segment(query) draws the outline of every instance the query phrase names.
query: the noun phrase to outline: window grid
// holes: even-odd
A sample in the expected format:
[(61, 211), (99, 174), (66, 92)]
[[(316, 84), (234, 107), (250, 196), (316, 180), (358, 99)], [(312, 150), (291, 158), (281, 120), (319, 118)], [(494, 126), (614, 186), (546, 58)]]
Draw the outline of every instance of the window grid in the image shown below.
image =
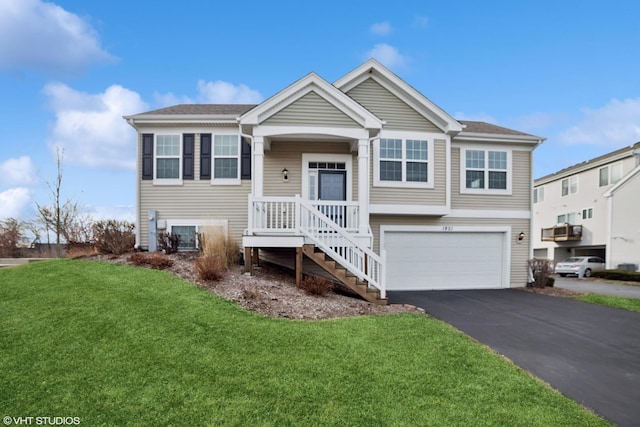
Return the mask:
[(392, 139), (380, 138), (379, 163), (379, 179), (383, 181), (428, 183), (428, 141), (424, 140), (406, 139)]
[(477, 189), (506, 190), (508, 187), (508, 175), (507, 177), (508, 162), (507, 151), (465, 150), (465, 162), (466, 168), (465, 173), (467, 189)]
[(239, 155), (240, 157), (239, 140), (238, 135), (215, 135), (213, 145), (214, 145), (212, 154), (214, 171), (213, 176), (214, 179), (239, 179)]
[(180, 179), (180, 135), (157, 135), (156, 140), (156, 178), (161, 179)]

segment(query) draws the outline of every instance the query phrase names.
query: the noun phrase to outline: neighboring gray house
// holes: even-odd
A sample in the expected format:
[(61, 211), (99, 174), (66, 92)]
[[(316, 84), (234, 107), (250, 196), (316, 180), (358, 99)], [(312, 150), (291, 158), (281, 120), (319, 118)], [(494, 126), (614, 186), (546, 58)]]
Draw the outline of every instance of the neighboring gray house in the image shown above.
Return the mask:
[(541, 258), (547, 258), (557, 262), (574, 255), (595, 255), (605, 259), (607, 268), (615, 268), (624, 264), (640, 264), (640, 142), (578, 164), (535, 180), (534, 199), (534, 256)]
[[(246, 256), (287, 248), (295, 256), (299, 280), (303, 255), (311, 258), (370, 301), (384, 301), (386, 290), (502, 288), (524, 286), (527, 281), (527, 260), (531, 254), (532, 152), (543, 138), (481, 122), (458, 121), (375, 60), (368, 61), (332, 84), (312, 72), (258, 105), (181, 105), (124, 117), (138, 131), (137, 246), (154, 249), (158, 229), (191, 236), (202, 225), (213, 223), (225, 226), (244, 248)], [(346, 270), (334, 269), (333, 259)], [(186, 239), (194, 247), (195, 239)]]

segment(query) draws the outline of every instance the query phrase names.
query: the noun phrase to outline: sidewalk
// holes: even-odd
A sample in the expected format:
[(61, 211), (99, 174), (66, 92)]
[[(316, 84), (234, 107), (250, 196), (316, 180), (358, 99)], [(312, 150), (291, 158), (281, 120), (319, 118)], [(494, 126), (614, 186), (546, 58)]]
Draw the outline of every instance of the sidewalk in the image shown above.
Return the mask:
[(573, 277), (562, 277), (556, 276), (554, 287), (572, 290), (582, 292), (592, 293), (622, 297), (640, 299), (640, 286), (628, 285), (613, 281), (606, 281), (599, 279), (586, 278), (580, 279)]

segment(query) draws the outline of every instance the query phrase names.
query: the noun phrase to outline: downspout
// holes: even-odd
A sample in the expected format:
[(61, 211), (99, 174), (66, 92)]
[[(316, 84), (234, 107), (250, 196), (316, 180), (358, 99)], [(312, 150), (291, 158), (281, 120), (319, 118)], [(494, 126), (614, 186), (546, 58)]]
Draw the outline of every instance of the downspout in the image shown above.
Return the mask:
[(135, 125), (134, 119), (128, 117), (124, 117), (128, 124), (133, 127), (136, 131), (136, 175), (135, 179), (136, 183), (136, 200), (135, 204), (136, 210), (135, 216), (136, 220), (135, 235), (135, 244), (134, 248), (139, 250), (141, 243), (141, 225), (140, 204), (141, 182), (141, 174), (139, 169), (140, 165), (140, 161), (141, 155), (140, 150), (141, 150), (138, 130)]

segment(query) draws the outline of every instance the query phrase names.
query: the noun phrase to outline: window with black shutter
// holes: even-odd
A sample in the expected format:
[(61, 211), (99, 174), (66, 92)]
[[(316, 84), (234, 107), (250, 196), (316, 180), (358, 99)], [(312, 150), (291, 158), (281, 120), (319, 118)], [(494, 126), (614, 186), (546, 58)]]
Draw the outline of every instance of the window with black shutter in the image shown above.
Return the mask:
[(241, 179), (245, 180), (247, 179), (251, 179), (251, 146), (248, 141), (248, 138), (242, 137), (241, 150)]
[(194, 180), (194, 134), (183, 134), (183, 179), (188, 180)]
[(211, 153), (212, 141), (212, 134), (201, 134), (200, 139), (200, 179), (211, 179), (211, 163), (212, 157)]
[(154, 175), (153, 171), (154, 161), (154, 134), (142, 134), (142, 180), (153, 180)]

